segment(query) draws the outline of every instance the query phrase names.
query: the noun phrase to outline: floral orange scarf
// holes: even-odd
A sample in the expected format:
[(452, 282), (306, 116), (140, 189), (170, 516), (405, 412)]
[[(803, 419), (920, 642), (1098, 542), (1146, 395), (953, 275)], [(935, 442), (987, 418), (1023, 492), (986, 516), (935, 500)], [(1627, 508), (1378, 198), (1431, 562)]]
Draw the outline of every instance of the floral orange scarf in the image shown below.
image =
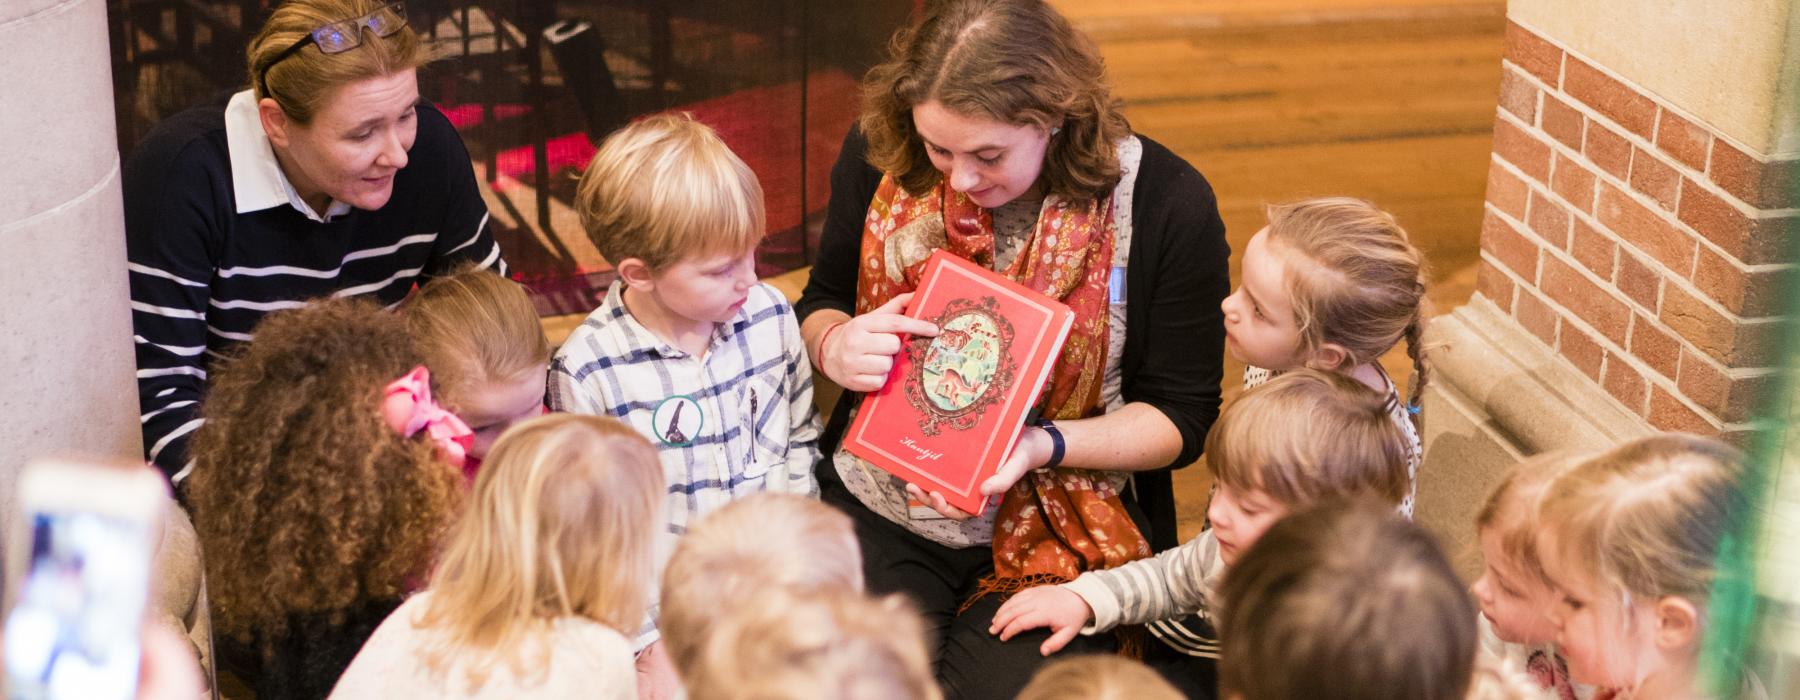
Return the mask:
[[(1030, 586), (1067, 582), (1085, 571), (1110, 568), (1150, 555), (1149, 545), (1128, 515), (1117, 492), (1102, 475), (1088, 470), (1062, 468), (1029, 472), (1005, 494), (997, 512), (993, 540), (995, 572), (964, 605), (989, 593), (1008, 595)], [(1055, 419), (1078, 419), (1103, 413), (1101, 395), (1108, 340), (1108, 286), (1115, 235), (1112, 198), (1077, 204), (1051, 194), (1024, 247), (1002, 275), (1066, 304), (1075, 312), (1075, 321), (1038, 404), (1043, 416)], [(925, 260), (933, 250), (944, 249), (986, 267), (993, 266), (995, 237), (990, 213), (941, 183), (921, 196), (911, 196), (891, 177), (883, 177), (868, 211), (862, 241), (856, 310), (861, 315), (916, 287)]]

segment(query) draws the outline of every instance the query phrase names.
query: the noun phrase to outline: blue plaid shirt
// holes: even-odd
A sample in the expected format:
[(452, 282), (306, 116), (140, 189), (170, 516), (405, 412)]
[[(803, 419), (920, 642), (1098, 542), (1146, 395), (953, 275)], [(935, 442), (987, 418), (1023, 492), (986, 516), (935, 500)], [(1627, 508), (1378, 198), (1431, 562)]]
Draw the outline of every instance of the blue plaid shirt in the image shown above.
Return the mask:
[[(733, 321), (717, 324), (710, 350), (700, 359), (654, 336), (624, 308), (621, 283), (615, 282), (603, 302), (570, 336), (551, 361), (549, 395), (551, 410), (616, 417), (634, 427), (658, 446), (666, 480), (664, 556), (672, 551), (674, 540), (703, 515), (735, 499), (758, 492), (819, 493), (812, 469), (818, 458), (819, 420), (812, 401), (812, 374), (794, 311), (778, 290), (765, 284), (754, 287)], [(648, 629), (638, 639), (640, 648), (657, 637)]]

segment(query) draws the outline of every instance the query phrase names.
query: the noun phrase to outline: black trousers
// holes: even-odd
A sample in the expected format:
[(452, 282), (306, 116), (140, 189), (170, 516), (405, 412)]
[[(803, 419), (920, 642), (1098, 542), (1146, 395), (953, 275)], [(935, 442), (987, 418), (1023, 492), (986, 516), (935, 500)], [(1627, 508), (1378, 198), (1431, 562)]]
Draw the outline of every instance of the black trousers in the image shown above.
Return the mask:
[(1217, 661), (1209, 658), (1190, 656), (1175, 650), (1152, 637), (1146, 640), (1144, 663), (1154, 670), (1190, 700), (1215, 700), (1218, 696)]
[[(1038, 648), (1050, 636), (1047, 629), (1033, 630), (1003, 642), (987, 631), (1002, 601), (1000, 595), (985, 596), (959, 615), (957, 610), (974, 592), (979, 581), (994, 571), (990, 547), (949, 548), (921, 537), (869, 510), (844, 488), (827, 456), (817, 468), (823, 500), (848, 514), (854, 521), (862, 553), (867, 588), (877, 595), (900, 593), (908, 596), (922, 613), (938, 680), (948, 700), (1008, 700), (1016, 695), (1047, 660)], [(1112, 635), (1077, 636), (1057, 656), (1091, 653), (1113, 653), (1116, 648)]]

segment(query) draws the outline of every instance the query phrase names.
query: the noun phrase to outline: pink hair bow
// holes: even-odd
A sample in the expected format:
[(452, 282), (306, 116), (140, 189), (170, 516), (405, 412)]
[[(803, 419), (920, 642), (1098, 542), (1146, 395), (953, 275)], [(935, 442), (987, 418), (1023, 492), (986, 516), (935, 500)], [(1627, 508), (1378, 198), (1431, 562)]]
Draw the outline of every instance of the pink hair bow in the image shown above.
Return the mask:
[(469, 450), (473, 444), (474, 434), (460, 418), (444, 409), (433, 400), (430, 392), (428, 368), (419, 366), (387, 385), (381, 408), (384, 419), (391, 428), (404, 437), (411, 437), (424, 429), (437, 448), (440, 456), (449, 464), (460, 469), (464, 466)]

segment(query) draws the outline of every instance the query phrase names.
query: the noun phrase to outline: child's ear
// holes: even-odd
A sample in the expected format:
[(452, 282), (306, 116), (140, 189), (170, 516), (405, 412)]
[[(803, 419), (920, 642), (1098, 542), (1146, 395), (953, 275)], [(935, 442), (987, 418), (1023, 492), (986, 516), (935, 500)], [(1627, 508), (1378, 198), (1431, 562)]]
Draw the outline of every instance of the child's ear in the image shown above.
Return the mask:
[(259, 117), (264, 131), (272, 144), (278, 147), (286, 148), (289, 144), (288, 130), (290, 123), (285, 113), (273, 99), (265, 97), (259, 101), (257, 105)]
[(1334, 343), (1323, 343), (1312, 351), (1305, 366), (1316, 369), (1332, 371), (1341, 371), (1346, 369), (1345, 365), (1351, 356), (1348, 350), (1342, 346)]
[(1658, 647), (1665, 652), (1684, 652), (1700, 642), (1701, 613), (1691, 601), (1679, 596), (1664, 596), (1656, 602), (1654, 610), (1656, 625), (1656, 642)]
[(654, 285), (652, 270), (642, 259), (634, 258), (626, 258), (615, 265), (615, 272), (625, 285), (642, 293), (653, 291)]

